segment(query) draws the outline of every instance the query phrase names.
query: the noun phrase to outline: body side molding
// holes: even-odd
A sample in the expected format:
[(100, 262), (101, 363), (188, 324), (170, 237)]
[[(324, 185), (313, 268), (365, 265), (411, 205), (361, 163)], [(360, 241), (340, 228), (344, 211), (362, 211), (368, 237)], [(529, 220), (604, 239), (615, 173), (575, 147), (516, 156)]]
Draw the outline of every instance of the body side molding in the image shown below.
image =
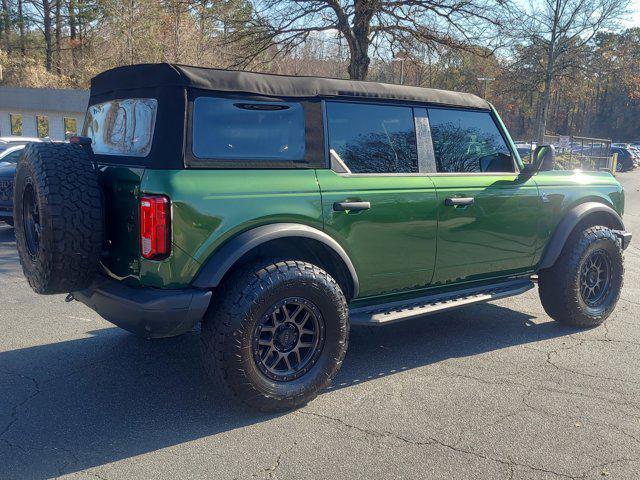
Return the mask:
[(609, 215), (613, 224), (617, 230), (624, 231), (624, 225), (622, 219), (618, 213), (606, 204), (595, 202), (587, 202), (575, 206), (568, 211), (559, 223), (549, 241), (539, 266), (539, 270), (551, 267), (555, 262), (561, 253), (566, 241), (571, 233), (578, 223), (588, 216), (595, 213), (603, 213)]
[(194, 287), (207, 289), (218, 286), (223, 277), (235, 263), (245, 254), (257, 246), (272, 240), (284, 238), (304, 238), (318, 241), (333, 250), (341, 259), (349, 271), (353, 285), (353, 298), (357, 296), (359, 288), (359, 280), (354, 266), (349, 257), (341, 245), (328, 235), (320, 230), (306, 225), (293, 223), (277, 223), (260, 226), (244, 232), (229, 240), (213, 253), (203, 266), (193, 282)]

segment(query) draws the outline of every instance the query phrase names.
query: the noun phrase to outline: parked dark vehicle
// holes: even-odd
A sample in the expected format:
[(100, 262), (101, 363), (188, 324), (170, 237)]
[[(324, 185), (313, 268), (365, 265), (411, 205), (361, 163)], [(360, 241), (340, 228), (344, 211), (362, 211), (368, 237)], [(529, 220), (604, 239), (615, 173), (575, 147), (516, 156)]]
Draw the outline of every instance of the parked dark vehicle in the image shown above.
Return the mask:
[(12, 226), (13, 226), (13, 185), (16, 168), (16, 164), (22, 152), (24, 145), (15, 145), (9, 147), (0, 153), (0, 220)]
[(203, 361), (208, 373), (237, 398), (262, 410), (297, 408), (315, 397), (337, 375), (346, 353), (351, 325), (377, 326), (522, 293), (532, 288), (537, 277), (543, 307), (554, 320), (584, 329), (601, 324), (615, 308), (623, 281), (623, 252), (632, 238), (623, 225), (624, 191), (610, 172), (553, 171), (555, 148), (542, 144), (525, 167), (497, 112), (484, 100), (474, 95), (404, 86), (309, 77), (291, 77), (162, 64), (129, 66), (104, 72), (93, 79), (83, 135), (68, 144), (30, 144), (18, 161), (14, 194), (16, 240), (23, 271), (33, 290), (42, 294), (68, 293), (117, 325), (146, 338), (176, 336), (202, 324)]
[(611, 155), (618, 153), (616, 168), (617, 171), (628, 171), (634, 169), (636, 166), (635, 160), (635, 156), (628, 148), (612, 147), (611, 150)]

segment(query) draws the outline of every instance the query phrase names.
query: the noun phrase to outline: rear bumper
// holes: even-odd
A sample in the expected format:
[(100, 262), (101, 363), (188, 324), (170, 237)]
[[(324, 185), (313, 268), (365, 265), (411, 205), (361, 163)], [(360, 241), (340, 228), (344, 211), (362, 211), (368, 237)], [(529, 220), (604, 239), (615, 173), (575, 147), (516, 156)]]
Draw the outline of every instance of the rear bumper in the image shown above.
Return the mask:
[(88, 306), (110, 322), (137, 335), (149, 338), (173, 337), (192, 330), (197, 322), (202, 319), (208, 307), (211, 297), (211, 291), (196, 289), (166, 290), (150, 288), (131, 288), (117, 281), (99, 275), (89, 288), (73, 293), (74, 298)]

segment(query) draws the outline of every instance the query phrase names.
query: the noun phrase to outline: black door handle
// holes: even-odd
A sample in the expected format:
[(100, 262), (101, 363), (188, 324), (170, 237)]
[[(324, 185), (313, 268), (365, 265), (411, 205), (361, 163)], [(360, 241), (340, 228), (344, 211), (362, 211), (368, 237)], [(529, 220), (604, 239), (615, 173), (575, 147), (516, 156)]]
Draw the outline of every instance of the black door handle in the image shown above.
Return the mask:
[(446, 198), (445, 201), (445, 205), (448, 206), (464, 206), (473, 205), (475, 201), (473, 197), (454, 197), (452, 198)]
[(364, 201), (353, 201), (351, 202), (348, 201), (344, 202), (335, 202), (333, 205), (333, 211), (358, 211), (367, 210), (371, 208), (370, 202)]

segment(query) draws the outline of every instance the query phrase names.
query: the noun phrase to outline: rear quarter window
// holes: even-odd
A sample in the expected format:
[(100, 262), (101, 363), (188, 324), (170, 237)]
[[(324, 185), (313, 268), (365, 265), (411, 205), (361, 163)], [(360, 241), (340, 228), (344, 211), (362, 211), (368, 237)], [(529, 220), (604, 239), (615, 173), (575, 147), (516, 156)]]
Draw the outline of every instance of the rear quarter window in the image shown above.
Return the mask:
[(278, 102), (256, 101), (209, 97), (197, 97), (193, 103), (192, 124), (192, 152), (195, 157), (201, 159), (214, 159), (230, 161), (299, 161), (305, 158), (305, 119), (302, 104), (295, 102)]
[(151, 149), (156, 119), (157, 107), (157, 100), (148, 98), (135, 98), (131, 99), (114, 100), (90, 106), (88, 109), (83, 130), (83, 135), (91, 138), (93, 152), (97, 154), (137, 157), (146, 157)]

